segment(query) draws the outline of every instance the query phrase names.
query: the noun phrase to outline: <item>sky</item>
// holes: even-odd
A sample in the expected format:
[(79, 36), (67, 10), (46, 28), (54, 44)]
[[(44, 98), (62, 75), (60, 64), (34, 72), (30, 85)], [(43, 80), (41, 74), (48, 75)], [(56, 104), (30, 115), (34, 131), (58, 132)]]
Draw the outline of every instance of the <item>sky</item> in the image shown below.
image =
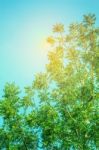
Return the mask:
[(83, 20), (82, 19), (83, 14), (93, 13), (97, 16), (97, 20), (96, 24), (99, 25), (99, 0), (0, 0), (0, 96), (6, 82), (14, 82), (22, 88), (26, 86), (31, 84), (34, 78), (34, 75), (39, 72), (44, 71), (45, 67), (45, 65), (47, 62), (47, 58), (48, 50), (45, 42), (47, 37), (52, 34), (51, 29), (52, 31), (52, 26), (57, 23), (62, 23), (66, 26), (65, 27), (67, 31), (70, 23), (75, 22)]

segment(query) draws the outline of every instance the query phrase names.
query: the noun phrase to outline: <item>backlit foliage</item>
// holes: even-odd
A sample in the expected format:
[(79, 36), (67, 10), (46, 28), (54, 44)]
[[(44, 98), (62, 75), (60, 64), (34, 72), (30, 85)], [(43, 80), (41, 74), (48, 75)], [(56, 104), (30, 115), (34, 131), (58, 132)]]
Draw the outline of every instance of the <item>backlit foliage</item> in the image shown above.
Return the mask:
[(3, 97), (0, 101), (0, 116), (2, 122), (0, 128), (0, 150), (39, 150), (40, 148), (43, 150), (98, 150), (99, 148), (99, 86), (99, 28), (95, 26), (95, 15), (91, 14), (87, 15), (84, 15), (82, 23), (73, 23), (69, 26), (69, 30), (68, 35), (65, 34), (64, 25), (60, 24), (56, 24), (53, 28), (53, 35), (48, 38), (47, 41), (51, 46), (51, 51), (49, 51), (48, 56), (49, 63), (46, 65), (46, 69), (44, 73), (38, 73), (35, 78), (31, 86), (25, 88), (25, 92), (24, 96), (20, 95), (20, 90), (14, 83), (5, 85)]

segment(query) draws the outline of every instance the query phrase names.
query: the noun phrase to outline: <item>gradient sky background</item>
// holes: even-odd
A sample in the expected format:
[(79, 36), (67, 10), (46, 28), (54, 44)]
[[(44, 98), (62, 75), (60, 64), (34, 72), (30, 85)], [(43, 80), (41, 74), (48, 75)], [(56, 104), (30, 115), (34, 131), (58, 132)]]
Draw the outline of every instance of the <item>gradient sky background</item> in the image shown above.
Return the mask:
[(1, 95), (3, 87), (6, 82), (11, 82), (13, 81), (22, 88), (27, 85), (31, 84), (32, 81), (35, 73), (42, 71), (43, 71), (47, 62), (47, 55), (48, 51), (46, 48), (45, 39), (51, 34), (51, 30), (53, 25), (60, 22), (64, 24), (67, 30), (70, 23), (78, 21), (81, 21), (83, 13), (84, 14), (91, 13), (95, 13), (97, 18), (97, 25), (99, 25), (99, 0), (0, 0), (0, 95)]

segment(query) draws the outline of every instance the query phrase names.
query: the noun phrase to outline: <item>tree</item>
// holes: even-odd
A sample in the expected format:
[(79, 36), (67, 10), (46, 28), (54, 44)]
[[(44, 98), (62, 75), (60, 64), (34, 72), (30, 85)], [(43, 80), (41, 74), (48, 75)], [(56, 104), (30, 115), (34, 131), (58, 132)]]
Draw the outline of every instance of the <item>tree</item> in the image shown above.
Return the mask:
[(98, 61), (99, 57), (99, 28), (95, 26), (95, 15), (91, 14), (88, 15), (84, 15), (82, 23), (74, 23), (69, 26), (69, 30), (68, 35), (65, 35), (64, 25), (60, 24), (54, 25), (53, 30), (53, 36), (48, 37), (47, 41), (51, 46), (51, 50), (48, 54), (49, 63), (46, 66), (46, 72), (37, 74), (31, 86), (25, 88), (25, 93), (26, 93), (24, 97), (19, 96), (19, 89), (13, 84), (6, 84), (4, 92), (4, 96), (0, 103), (0, 114), (3, 121), (1, 128), (0, 137), (4, 140), (0, 140), (0, 146), (2, 150), (4, 148), (9, 149), (13, 149), (20, 150), (18, 149), (29, 150), (38, 149), (40, 148), (46, 150), (72, 150), (70, 149), (79, 150), (94, 150), (99, 148), (98, 135), (98, 123), (99, 113), (98, 108), (99, 90), (98, 86), (99, 82), (99, 65)]

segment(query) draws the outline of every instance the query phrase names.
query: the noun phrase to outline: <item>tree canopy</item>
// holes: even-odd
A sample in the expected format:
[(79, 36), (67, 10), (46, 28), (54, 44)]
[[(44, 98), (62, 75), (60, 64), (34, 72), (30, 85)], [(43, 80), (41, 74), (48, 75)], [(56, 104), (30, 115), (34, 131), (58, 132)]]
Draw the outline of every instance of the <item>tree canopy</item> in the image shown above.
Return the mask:
[(63, 24), (58, 24), (54, 25), (52, 31), (52, 35), (46, 39), (50, 46), (50, 50), (48, 54), (48, 58), (49, 62), (46, 66), (45, 72), (36, 74), (35, 78), (32, 85), (25, 87), (25, 92), (24, 96), (20, 96), (20, 89), (13, 83), (7, 83), (4, 88), (4, 93), (0, 101), (0, 118), (1, 122), (0, 131), (0, 149), (3, 150), (69, 150), (98, 150), (99, 146), (99, 100), (99, 58), (99, 27), (95, 26), (96, 17), (93, 14), (83, 15), (83, 21), (79, 23), (74, 23), (70, 24), (68, 34), (65, 33), (65, 29)]

